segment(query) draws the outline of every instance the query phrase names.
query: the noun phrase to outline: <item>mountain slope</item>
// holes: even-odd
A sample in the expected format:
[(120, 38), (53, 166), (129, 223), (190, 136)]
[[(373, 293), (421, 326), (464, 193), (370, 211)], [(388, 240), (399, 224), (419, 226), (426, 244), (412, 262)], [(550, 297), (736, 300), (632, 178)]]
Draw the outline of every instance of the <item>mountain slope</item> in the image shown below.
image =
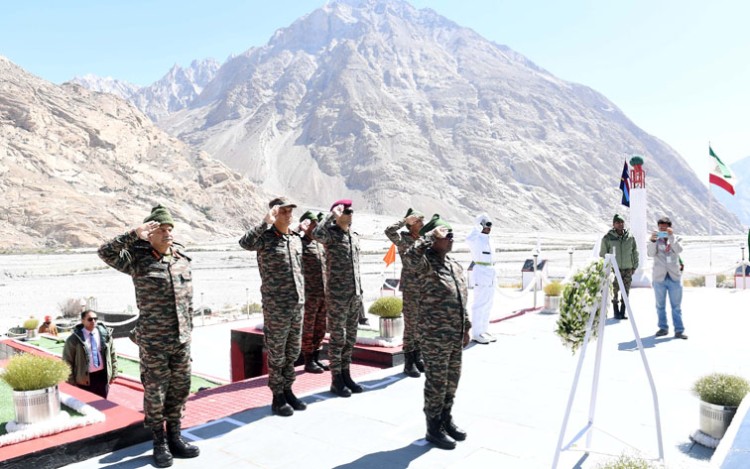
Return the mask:
[(184, 241), (204, 241), (214, 237), (239, 234), (257, 216), (268, 196), (256, 186), (218, 162), (167, 135), (130, 104), (110, 94), (94, 93), (74, 84), (54, 85), (31, 75), (0, 56), (0, 213), (0, 249), (92, 246), (141, 222), (154, 204), (163, 203), (171, 209), (178, 223), (175, 234)]
[[(464, 222), (480, 211), (488, 211), (507, 231), (549, 228), (580, 231), (607, 226), (614, 212), (623, 212), (617, 188), (623, 161), (634, 153), (646, 155), (651, 220), (668, 212), (684, 232), (707, 232), (709, 213), (700, 195), (706, 191), (681, 157), (663, 142), (639, 129), (612, 103), (591, 88), (560, 80), (505, 46), (495, 44), (429, 10), (418, 10), (399, 0), (334, 1), (276, 32), (268, 44), (228, 60), (189, 107), (160, 120), (159, 125), (188, 143), (208, 152), (272, 192), (293, 194), (299, 200), (323, 206), (344, 195), (353, 197), (360, 208), (396, 216), (412, 206)], [(738, 220), (721, 209), (714, 220), (715, 233), (738, 230)]]

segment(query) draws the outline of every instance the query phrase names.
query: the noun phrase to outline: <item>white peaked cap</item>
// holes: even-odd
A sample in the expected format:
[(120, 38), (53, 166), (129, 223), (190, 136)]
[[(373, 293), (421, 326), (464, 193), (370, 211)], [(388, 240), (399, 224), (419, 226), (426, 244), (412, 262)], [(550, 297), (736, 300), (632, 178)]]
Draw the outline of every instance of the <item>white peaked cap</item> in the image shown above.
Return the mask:
[(475, 219), (475, 223), (481, 225), (482, 225), (487, 222), (492, 222), (492, 220), (487, 213), (480, 213)]

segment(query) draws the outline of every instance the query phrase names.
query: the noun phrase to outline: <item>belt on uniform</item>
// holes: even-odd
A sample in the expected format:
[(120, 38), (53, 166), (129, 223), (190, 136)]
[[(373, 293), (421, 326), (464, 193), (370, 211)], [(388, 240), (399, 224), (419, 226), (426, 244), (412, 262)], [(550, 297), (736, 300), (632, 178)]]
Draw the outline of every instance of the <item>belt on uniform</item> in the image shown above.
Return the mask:
[(481, 262), (475, 261), (473, 262), (477, 265), (486, 266), (490, 266), (493, 264), (489, 262)]

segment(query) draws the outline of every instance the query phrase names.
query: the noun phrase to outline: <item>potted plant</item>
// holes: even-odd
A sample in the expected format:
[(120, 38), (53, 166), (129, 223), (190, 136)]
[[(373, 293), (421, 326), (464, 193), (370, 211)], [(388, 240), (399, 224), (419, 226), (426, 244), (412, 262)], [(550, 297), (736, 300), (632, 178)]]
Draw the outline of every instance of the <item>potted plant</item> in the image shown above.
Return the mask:
[(557, 313), (559, 309), (560, 305), (561, 294), (563, 289), (563, 285), (559, 280), (555, 280), (543, 286), (544, 294), (545, 292), (544, 308), (541, 312), (550, 313)]
[(26, 334), (27, 339), (31, 339), (35, 337), (37, 333), (37, 329), (39, 325), (39, 319), (32, 316), (25, 320), (23, 324), (23, 328), (26, 329)]
[(58, 415), (60, 411), (60, 402), (58, 385), (69, 377), (71, 371), (69, 365), (63, 361), (56, 358), (32, 354), (20, 354), (12, 357), (7, 363), (5, 370), (0, 376), (13, 390), (13, 399), (16, 416), (16, 422), (20, 424), (32, 424), (52, 418)]
[(368, 313), (379, 316), (379, 329), (381, 338), (392, 339), (403, 335), (404, 326), (402, 314), (403, 304), (403, 299), (392, 296), (378, 298), (369, 308)]
[(721, 439), (724, 435), (742, 400), (750, 391), (750, 383), (745, 379), (739, 376), (720, 373), (716, 373), (699, 378), (694, 384), (693, 391), (700, 399), (700, 431), (716, 439)]

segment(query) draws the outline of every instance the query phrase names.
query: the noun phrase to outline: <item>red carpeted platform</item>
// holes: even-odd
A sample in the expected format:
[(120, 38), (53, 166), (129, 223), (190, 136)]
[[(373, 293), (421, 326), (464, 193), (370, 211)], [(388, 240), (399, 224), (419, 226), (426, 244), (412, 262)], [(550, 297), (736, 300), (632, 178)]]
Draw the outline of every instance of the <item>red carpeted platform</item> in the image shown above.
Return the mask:
[[(55, 468), (137, 444), (151, 438), (150, 432), (143, 426), (143, 389), (140, 383), (124, 378), (117, 378), (111, 387), (107, 400), (65, 383), (60, 386), (61, 391), (71, 395), (105, 413), (106, 422), (76, 429), (45, 437), (29, 440), (0, 448), (0, 468)], [(268, 375), (261, 376), (198, 392), (189, 397), (183, 422), (185, 429), (223, 418), (250, 409), (270, 406), (272, 395), (267, 385)], [(304, 396), (313, 392), (327, 391), (331, 382), (330, 371), (319, 374), (305, 373), (300, 365), (296, 370), (297, 374), (294, 389), (297, 396)], [(352, 377), (360, 377), (383, 367), (356, 363), (351, 366)], [(21, 352), (45, 354), (40, 350), (12, 341), (2, 341), (0, 345)]]

